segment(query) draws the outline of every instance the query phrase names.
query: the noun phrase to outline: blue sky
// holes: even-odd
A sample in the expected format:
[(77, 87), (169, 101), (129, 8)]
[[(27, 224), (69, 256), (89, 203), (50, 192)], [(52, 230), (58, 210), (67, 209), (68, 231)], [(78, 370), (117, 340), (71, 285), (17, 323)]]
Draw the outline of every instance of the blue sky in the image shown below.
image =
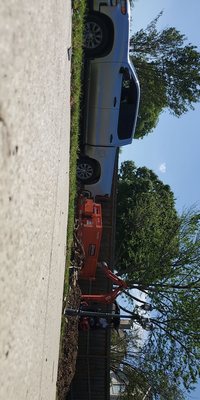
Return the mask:
[[(177, 209), (181, 212), (184, 207), (189, 207), (195, 204), (200, 206), (200, 190), (199, 183), (200, 159), (199, 155), (200, 143), (200, 104), (195, 106), (195, 111), (191, 111), (179, 118), (172, 117), (167, 111), (162, 114), (155, 130), (142, 140), (134, 140), (132, 145), (124, 147), (122, 151), (121, 161), (128, 159), (133, 159), (137, 166), (144, 165), (154, 170), (159, 177), (165, 182), (169, 184), (175, 194)], [(159, 28), (174, 26), (187, 36), (189, 42), (199, 47), (200, 42), (199, 37), (199, 32), (200, 0), (175, 0), (138, 0), (132, 13), (132, 27), (133, 31), (145, 27), (162, 9), (164, 12), (158, 23)]]
[[(134, 160), (137, 166), (146, 166), (154, 170), (161, 180), (171, 186), (176, 198), (176, 206), (179, 212), (193, 205), (200, 206), (200, 186), (199, 182), (200, 162), (200, 104), (196, 104), (195, 111), (191, 111), (179, 118), (172, 117), (167, 111), (163, 113), (155, 130), (142, 140), (134, 140), (132, 145), (124, 147), (120, 158), (121, 161), (128, 160)], [(172, 26), (176, 27), (180, 32), (185, 34), (190, 42), (198, 47), (200, 52), (200, 0), (138, 0), (135, 4), (132, 14), (132, 28), (133, 32), (145, 27), (162, 9), (164, 12), (158, 23), (160, 29)], [(200, 382), (195, 391), (187, 397), (191, 400), (200, 400)]]

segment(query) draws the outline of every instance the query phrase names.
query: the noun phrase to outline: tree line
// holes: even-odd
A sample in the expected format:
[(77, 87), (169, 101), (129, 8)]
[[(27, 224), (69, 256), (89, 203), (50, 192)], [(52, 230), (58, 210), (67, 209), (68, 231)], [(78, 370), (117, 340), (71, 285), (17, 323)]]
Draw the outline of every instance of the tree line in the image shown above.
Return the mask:
[[(154, 172), (144, 167), (138, 169), (132, 161), (126, 161), (121, 165), (118, 180), (117, 217), (115, 267), (119, 275), (127, 281), (129, 289), (124, 291), (124, 295), (128, 302), (127, 308), (121, 307), (143, 330), (148, 332), (147, 338), (144, 344), (139, 349), (133, 337), (129, 336), (124, 355), (120, 362), (113, 362), (113, 368), (122, 374), (128, 375), (126, 394), (128, 400), (133, 394), (133, 387), (141, 391), (139, 383), (135, 386), (134, 380), (146, 382), (145, 387), (150, 387), (155, 399), (171, 400), (184, 398), (184, 391), (190, 392), (198, 380), (200, 369), (200, 271), (200, 212), (194, 208), (184, 210), (180, 216), (177, 212), (175, 206), (175, 198), (169, 186), (161, 182)], [(138, 296), (138, 291), (143, 294), (143, 301)], [(139, 399), (139, 393), (135, 398)]]
[[(115, 268), (120, 276), (128, 282), (129, 290), (123, 291), (127, 306), (120, 307), (127, 312), (137, 326), (145, 332), (145, 339), (141, 345), (136, 328), (123, 338), (115, 335), (112, 342), (111, 361), (111, 368), (122, 382), (125, 389), (121, 397), (125, 400), (134, 398), (141, 400), (147, 392), (150, 398), (158, 400), (184, 400), (194, 387), (200, 374), (200, 211), (194, 207), (184, 210), (180, 216), (176, 210), (174, 195), (170, 187), (159, 180), (154, 172), (145, 167), (137, 168), (131, 160), (121, 164), (118, 179)], [(162, 12), (144, 29), (139, 30), (130, 38), (130, 55), (138, 75), (141, 88), (141, 100), (135, 138), (142, 138), (155, 128), (163, 111), (167, 109), (173, 115), (178, 117), (191, 110), (200, 99), (200, 54), (196, 46), (188, 42), (187, 37), (174, 27), (158, 30), (157, 25), (163, 13)], [(137, 294), (143, 294), (142, 299)]]

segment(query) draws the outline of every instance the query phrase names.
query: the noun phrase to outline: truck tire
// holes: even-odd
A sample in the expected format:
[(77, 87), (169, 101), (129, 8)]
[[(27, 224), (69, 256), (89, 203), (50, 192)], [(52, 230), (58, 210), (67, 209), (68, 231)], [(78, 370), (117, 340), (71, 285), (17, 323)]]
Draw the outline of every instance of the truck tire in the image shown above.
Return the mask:
[(91, 184), (97, 182), (100, 176), (100, 167), (99, 163), (95, 160), (88, 157), (81, 157), (78, 159), (77, 166), (77, 178), (81, 183), (86, 184)]
[(109, 40), (109, 28), (105, 21), (103, 17), (98, 15), (99, 14), (89, 14), (86, 20), (84, 36), (84, 46), (86, 57), (90, 58), (93, 57), (99, 57), (103, 55), (105, 53), (108, 46)]

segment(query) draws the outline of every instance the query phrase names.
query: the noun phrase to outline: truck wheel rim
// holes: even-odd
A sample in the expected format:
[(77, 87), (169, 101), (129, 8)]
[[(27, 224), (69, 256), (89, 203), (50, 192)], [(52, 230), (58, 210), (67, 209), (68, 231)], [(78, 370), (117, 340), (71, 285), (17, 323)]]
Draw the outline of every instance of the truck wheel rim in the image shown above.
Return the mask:
[(82, 163), (78, 165), (77, 170), (77, 174), (80, 179), (85, 180), (86, 180), (92, 177), (93, 175), (93, 170), (92, 166), (91, 166), (86, 163)]
[(101, 28), (97, 23), (93, 22), (87, 22), (86, 24), (84, 38), (85, 47), (89, 49), (94, 49), (101, 45), (103, 37), (102, 29)]

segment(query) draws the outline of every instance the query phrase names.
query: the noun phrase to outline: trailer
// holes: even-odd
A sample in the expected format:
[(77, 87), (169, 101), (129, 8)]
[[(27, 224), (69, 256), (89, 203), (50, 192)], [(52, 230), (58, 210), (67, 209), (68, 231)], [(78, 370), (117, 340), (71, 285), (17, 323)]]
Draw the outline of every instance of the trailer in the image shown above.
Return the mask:
[(89, 280), (95, 280), (97, 267), (101, 268), (105, 276), (113, 283), (114, 287), (111, 292), (102, 294), (82, 294), (81, 299), (83, 301), (89, 302), (93, 301), (106, 304), (110, 304), (114, 302), (116, 298), (123, 290), (127, 288), (127, 284), (110, 270), (106, 262), (102, 261), (98, 262), (103, 227), (102, 222), (102, 211), (101, 204), (95, 203), (93, 199), (89, 199), (81, 195), (78, 202), (78, 222), (77, 236), (80, 243), (81, 244), (84, 257), (82, 267), (79, 273), (79, 278)]
[(98, 260), (100, 248), (101, 239), (102, 235), (102, 209), (100, 204), (95, 203), (93, 199), (89, 199), (81, 195), (78, 201), (78, 226), (76, 234), (83, 253), (83, 262), (79, 273), (79, 277), (83, 279), (88, 279), (92, 280), (95, 279)]

